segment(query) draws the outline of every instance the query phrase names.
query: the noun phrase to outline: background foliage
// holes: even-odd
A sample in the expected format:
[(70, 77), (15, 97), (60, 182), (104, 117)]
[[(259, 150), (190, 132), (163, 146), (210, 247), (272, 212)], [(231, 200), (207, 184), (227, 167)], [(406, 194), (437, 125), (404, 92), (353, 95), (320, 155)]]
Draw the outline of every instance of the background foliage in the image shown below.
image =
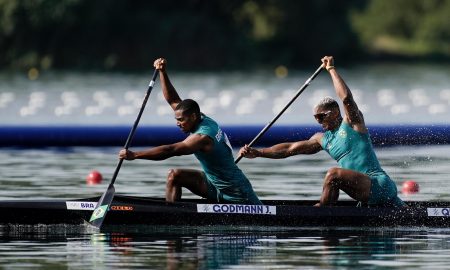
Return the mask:
[(192, 70), (212, 70), (258, 68), (266, 66), (283, 65), (290, 67), (299, 67), (317, 62), (321, 56), (328, 54), (350, 61), (393, 59), (397, 61), (411, 59), (448, 61), (450, 57), (450, 0), (320, 0), (308, 1), (286, 0), (188, 0), (178, 1), (174, 0), (156, 1), (132, 0), (0, 0), (0, 68), (26, 69), (31, 67), (61, 69), (132, 70), (147, 69), (156, 57), (163, 56), (169, 59), (173, 68)]

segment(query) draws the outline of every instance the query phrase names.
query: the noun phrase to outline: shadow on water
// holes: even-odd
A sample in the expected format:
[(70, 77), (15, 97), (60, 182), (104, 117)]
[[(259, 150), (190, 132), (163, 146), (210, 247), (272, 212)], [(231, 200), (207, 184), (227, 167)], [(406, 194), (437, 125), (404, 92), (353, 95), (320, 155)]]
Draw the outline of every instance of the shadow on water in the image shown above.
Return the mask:
[[(46, 259), (49, 264), (83, 267), (101, 266), (115, 268), (120, 267), (131, 268), (146, 267), (172, 269), (208, 269), (229, 268), (234, 266), (256, 268), (270, 267), (324, 269), (339, 267), (346, 269), (357, 267), (359, 269), (385, 269), (385, 267), (445, 267), (450, 261), (445, 253), (450, 247), (450, 230), (419, 228), (295, 228), (201, 227), (194, 228), (190, 227), (105, 227), (101, 232), (94, 233), (81, 226), (54, 225), (56, 226), (1, 226), (0, 237), (0, 263), (5, 266), (18, 264), (17, 260), (24, 264), (37, 264), (35, 255), (44, 251), (48, 253)], [(23, 249), (23, 257), (16, 256)]]

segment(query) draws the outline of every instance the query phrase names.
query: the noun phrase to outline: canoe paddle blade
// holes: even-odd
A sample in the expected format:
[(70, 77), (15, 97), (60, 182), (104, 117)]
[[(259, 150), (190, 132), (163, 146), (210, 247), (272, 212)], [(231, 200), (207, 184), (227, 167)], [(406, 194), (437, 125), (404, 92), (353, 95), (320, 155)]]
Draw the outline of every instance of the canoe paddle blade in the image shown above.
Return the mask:
[(90, 221), (89, 219), (90, 224), (98, 228), (100, 228), (104, 220), (106, 213), (109, 209), (108, 209), (112, 202), (114, 197), (115, 191), (114, 185), (110, 184), (107, 191), (103, 194), (102, 198), (99, 201), (91, 216)]

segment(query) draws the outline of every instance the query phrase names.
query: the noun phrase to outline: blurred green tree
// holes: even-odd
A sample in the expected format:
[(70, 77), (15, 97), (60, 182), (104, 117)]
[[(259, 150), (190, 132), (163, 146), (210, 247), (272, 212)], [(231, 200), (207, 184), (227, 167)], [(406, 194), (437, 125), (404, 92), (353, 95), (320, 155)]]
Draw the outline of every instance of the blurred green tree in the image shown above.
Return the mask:
[(395, 55), (416, 56), (428, 56), (432, 55), (445, 56), (450, 56), (450, 1), (446, 0), (398, 0), (394, 1), (386, 0), (372, 0), (366, 10), (353, 12), (351, 18), (355, 29), (364, 45), (373, 53), (387, 53)]
[(436, 55), (449, 57), (449, 18), (450, 0), (350, 0), (346, 1), (324, 0), (307, 1), (287, 0), (183, 0), (148, 1), (142, 0), (0, 0), (0, 68), (62, 68), (66, 69), (131, 70), (148, 69), (156, 57), (164, 56), (169, 59), (171, 68), (194, 70), (213, 70), (275, 67), (281, 65), (293, 68), (318, 63), (318, 59), (325, 54), (333, 55), (345, 61), (360, 59), (371, 54), (420, 56), (429, 57)]

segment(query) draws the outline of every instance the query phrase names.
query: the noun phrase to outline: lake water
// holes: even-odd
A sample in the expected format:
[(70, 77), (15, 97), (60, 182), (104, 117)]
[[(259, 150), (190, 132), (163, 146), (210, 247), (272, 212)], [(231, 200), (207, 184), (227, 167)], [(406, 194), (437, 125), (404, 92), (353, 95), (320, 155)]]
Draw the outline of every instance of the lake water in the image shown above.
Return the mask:
[(443, 231), (427, 229), (377, 230), (336, 228), (327, 230), (310, 228), (298, 229), (294, 231), (230, 231), (224, 228), (215, 230), (200, 228), (196, 229), (181, 229), (144, 231), (96, 234), (91, 235), (76, 233), (71, 229), (69, 233), (61, 234), (50, 233), (26, 234), (13, 233), (2, 237), (0, 249), (0, 263), (4, 269), (448, 269), (449, 234), (448, 230)]
[[(31, 227), (0, 228), (0, 265), (6, 269), (48, 268), (57, 269), (228, 269), (236, 268), (264, 269), (423, 269), (428, 268), (445, 269), (450, 262), (450, 229), (414, 228), (298, 228), (288, 230), (284, 228), (223, 228), (217, 227), (195, 228), (123, 228), (91, 233), (87, 232), (81, 227), (62, 226), (48, 227), (43, 226)], [(104, 192), (117, 163), (116, 155), (118, 148), (75, 148), (27, 149), (2, 149), (0, 178), (2, 184), (0, 199), (14, 199), (77, 198), (97, 196)], [(250, 179), (261, 199), (318, 199), (322, 188), (322, 179), (327, 169), (335, 164), (326, 154), (321, 153), (311, 156), (295, 157), (285, 160), (245, 159), (240, 162), (240, 166)], [(450, 157), (450, 146), (378, 148), (377, 153), (384, 168), (395, 180), (399, 189), (405, 180), (413, 179), (419, 183), (421, 192), (410, 195), (399, 194), (403, 200), (450, 200), (450, 188), (448, 184)], [(200, 168), (193, 156), (173, 158), (162, 162), (141, 161), (125, 162), (114, 185), (117, 193), (145, 196), (163, 196), (167, 169), (176, 167)], [(99, 170), (105, 178), (101, 185), (91, 186), (86, 184), (85, 176), (93, 169)], [(183, 196), (194, 198), (188, 191)], [(349, 199), (342, 193), (341, 199)]]
[[(263, 228), (258, 229), (240, 228), (126, 228), (97, 232), (86, 232), (82, 227), (68, 226), (4, 227), (0, 228), (0, 264), (2, 269), (273, 269), (447, 269), (450, 264), (450, 229), (414, 228)], [(38, 81), (28, 81), (21, 75), (0, 74), (0, 120), (4, 125), (75, 124), (131, 124), (135, 118), (133, 106), (128, 112), (125, 107), (133, 103), (132, 93), (127, 100), (124, 92), (146, 89), (146, 75), (52, 73), (42, 74)], [(105, 190), (117, 163), (117, 147), (100, 148), (75, 147), (65, 148), (0, 148), (0, 200), (15, 199), (81, 198), (101, 195)], [(448, 123), (449, 101), (447, 94), (450, 77), (448, 66), (406, 66), (390, 65), (348, 69), (344, 71), (350, 86), (357, 88), (369, 123)], [(267, 73), (259, 73), (246, 76), (242, 74), (176, 74), (172, 79), (175, 85), (182, 85), (192, 98), (196, 95), (206, 104), (216, 101), (224, 105), (211, 114), (222, 123), (266, 122), (272, 118), (277, 96), (285, 94), (282, 104), (296, 87), (300, 87), (309, 75), (309, 71), (293, 72), (286, 79), (277, 79)], [(323, 178), (328, 168), (337, 164), (322, 152), (315, 155), (295, 157), (284, 160), (244, 159), (238, 164), (249, 178), (261, 199), (319, 199)], [(448, 180), (450, 169), (450, 144), (433, 146), (376, 148), (376, 152), (383, 167), (395, 181), (399, 190), (405, 180), (415, 180), (420, 186), (420, 192), (412, 195), (399, 194), (403, 200), (437, 200), (450, 201), (450, 187)], [(200, 169), (198, 162), (190, 155), (158, 162), (146, 161), (124, 162), (115, 185), (117, 193), (142, 196), (163, 196), (167, 171), (176, 167)], [(311, 123), (310, 111), (313, 98), (331, 89), (325, 75), (321, 73), (288, 114), (279, 121), (286, 123)], [(173, 116), (166, 113), (158, 93), (154, 94), (141, 124), (173, 125)], [(105, 176), (102, 184), (91, 186), (86, 185), (86, 175), (95, 168)], [(240, 111), (239, 104), (249, 101), (248, 97), (256, 98), (261, 104)], [(196, 198), (191, 193), (185, 192), (183, 197)], [(230, 96), (234, 102), (226, 106)], [(344, 193), (340, 199), (349, 199)]]

